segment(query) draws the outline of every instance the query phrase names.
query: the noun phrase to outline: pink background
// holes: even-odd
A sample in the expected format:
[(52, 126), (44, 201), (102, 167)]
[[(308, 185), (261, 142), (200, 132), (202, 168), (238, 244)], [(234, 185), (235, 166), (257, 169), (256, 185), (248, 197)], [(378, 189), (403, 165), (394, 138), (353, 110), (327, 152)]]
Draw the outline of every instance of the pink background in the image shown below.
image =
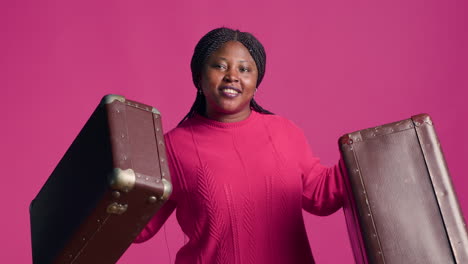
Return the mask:
[[(2, 97), (1, 156), (2, 180), (0, 196), (2, 203), (0, 258), (3, 263), (31, 263), (31, 257), (28, 206), (88, 118), (103, 95), (113, 92), (155, 106), (163, 113), (165, 130), (172, 129), (188, 110), (194, 98), (195, 90), (191, 82), (189, 63), (194, 46), (201, 36), (213, 28), (225, 25), (254, 33), (263, 43), (268, 55), (267, 72), (257, 94), (258, 100), (265, 108), (291, 119), (304, 129), (316, 154), (329, 166), (339, 159), (337, 140), (344, 133), (403, 119), (422, 112), (428, 113), (433, 117), (446, 157), (461, 206), (466, 216), (468, 211), (468, 181), (465, 170), (468, 159), (467, 91), (468, 55), (466, 1), (399, 0), (393, 1), (350, 1), (344, 0), (322, 1), (157, 1), (4, 1), (0, 2), (0, 84)], [(305, 216), (312, 248), (318, 263), (354, 263), (342, 211), (329, 217)], [(163, 230), (147, 243), (130, 247), (118, 263), (169, 263), (185, 240), (172, 217)]]

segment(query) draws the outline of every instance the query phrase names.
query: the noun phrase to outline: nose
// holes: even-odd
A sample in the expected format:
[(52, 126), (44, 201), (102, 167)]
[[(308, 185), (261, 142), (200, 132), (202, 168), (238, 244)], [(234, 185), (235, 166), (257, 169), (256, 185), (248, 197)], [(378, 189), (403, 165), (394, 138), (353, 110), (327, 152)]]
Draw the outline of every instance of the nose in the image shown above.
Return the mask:
[(239, 78), (238, 73), (235, 69), (231, 68), (227, 71), (226, 72), (224, 77), (224, 81), (231, 83), (232, 82), (239, 82)]

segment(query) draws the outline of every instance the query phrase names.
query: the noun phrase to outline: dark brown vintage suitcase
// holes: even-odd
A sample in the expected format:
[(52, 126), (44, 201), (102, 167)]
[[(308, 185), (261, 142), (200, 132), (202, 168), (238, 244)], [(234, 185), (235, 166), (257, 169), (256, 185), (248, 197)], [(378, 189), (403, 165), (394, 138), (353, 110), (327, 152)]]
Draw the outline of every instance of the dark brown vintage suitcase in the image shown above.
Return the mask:
[(423, 114), (409, 119), (348, 134), (340, 138), (339, 142), (345, 174), (345, 183), (348, 197), (345, 202), (345, 214), (356, 263), (379, 263), (394, 264), (409, 263), (413, 264), (422, 263), (427, 264), (468, 263), (468, 237), (466, 227), (451, 182), (444, 158), (430, 116)]
[(106, 95), (94, 112), (31, 204), (30, 213), (33, 259), (33, 263), (115, 263), (130, 245), (146, 224), (168, 198), (172, 189), (166, 158), (160, 114), (155, 108), (129, 100), (117, 95)]

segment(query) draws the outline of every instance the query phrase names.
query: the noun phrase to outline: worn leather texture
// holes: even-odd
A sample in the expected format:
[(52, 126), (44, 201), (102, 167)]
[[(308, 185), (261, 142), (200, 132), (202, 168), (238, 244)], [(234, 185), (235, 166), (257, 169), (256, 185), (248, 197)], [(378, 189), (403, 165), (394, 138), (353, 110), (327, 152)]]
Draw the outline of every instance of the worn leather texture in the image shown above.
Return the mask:
[[(163, 183), (170, 182), (170, 177), (166, 157), (160, 114), (152, 107), (132, 101), (120, 96), (106, 96), (101, 102), (56, 167), (30, 206), (30, 213), (33, 259), (33, 263), (115, 263), (130, 245), (146, 224), (167, 199), (168, 190)], [(122, 174), (126, 177), (115, 177)], [(117, 98), (120, 100), (108, 100)]]
[(343, 158), (342, 168), (344, 172), (347, 197), (345, 204), (345, 215), (356, 263), (384, 263), (389, 264), (398, 263), (458, 263), (468, 263), (468, 237), (463, 217), (455, 195), (444, 158), (430, 116), (423, 114), (402, 121), (362, 130), (345, 135), (339, 139), (340, 150)]

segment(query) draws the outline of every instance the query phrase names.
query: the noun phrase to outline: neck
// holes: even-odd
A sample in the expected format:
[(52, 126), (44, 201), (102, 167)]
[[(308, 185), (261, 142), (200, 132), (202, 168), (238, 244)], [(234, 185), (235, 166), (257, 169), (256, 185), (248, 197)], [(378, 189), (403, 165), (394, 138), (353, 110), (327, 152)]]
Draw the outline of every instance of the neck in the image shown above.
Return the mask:
[(212, 112), (210, 113), (207, 112), (205, 115), (207, 118), (220, 122), (229, 123), (242, 121), (246, 119), (250, 116), (252, 109), (251, 111), (250, 106), (246, 111), (238, 112), (240, 113), (229, 114)]

